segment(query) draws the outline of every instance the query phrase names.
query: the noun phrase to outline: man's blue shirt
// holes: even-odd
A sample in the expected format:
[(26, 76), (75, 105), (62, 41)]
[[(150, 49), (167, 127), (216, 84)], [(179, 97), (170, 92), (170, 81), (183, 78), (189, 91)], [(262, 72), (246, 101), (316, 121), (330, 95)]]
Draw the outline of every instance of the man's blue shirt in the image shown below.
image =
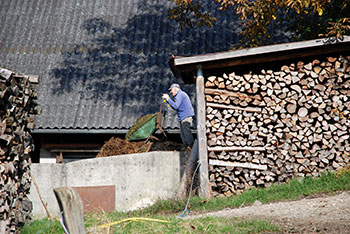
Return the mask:
[(167, 101), (167, 102), (171, 107), (177, 111), (179, 121), (181, 122), (183, 120), (188, 117), (194, 116), (194, 110), (189, 97), (185, 92), (180, 89), (176, 95), (174, 97), (174, 102), (170, 97)]

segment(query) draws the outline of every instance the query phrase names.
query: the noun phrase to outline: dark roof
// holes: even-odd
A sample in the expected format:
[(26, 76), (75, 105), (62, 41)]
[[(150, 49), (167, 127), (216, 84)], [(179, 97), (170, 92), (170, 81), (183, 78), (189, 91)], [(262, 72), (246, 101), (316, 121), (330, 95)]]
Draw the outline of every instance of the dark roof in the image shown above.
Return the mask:
[(177, 74), (178, 76), (183, 78), (186, 83), (192, 83), (192, 74), (197, 71), (199, 65), (201, 65), (202, 72), (205, 71), (209, 71), (215, 69), (223, 69), (236, 66), (242, 66), (242, 65), (281, 61), (296, 59), (334, 54), (335, 53), (344, 53), (350, 51), (350, 36), (345, 36), (342, 38), (337, 39), (333, 38), (322, 38), (297, 42), (293, 42), (243, 49), (199, 55), (183, 57), (180, 56), (175, 58), (173, 62), (173, 72)]
[[(35, 0), (17, 1), (6, 1), (2, 0), (0, 11), (0, 66), (22, 73), (39, 75), (41, 79), (39, 90), (39, 104), (42, 109), (42, 114), (36, 118), (36, 131), (106, 131), (126, 131), (140, 116), (159, 111), (161, 93), (166, 92), (172, 82), (179, 82), (190, 95), (194, 104), (194, 85), (185, 85), (174, 77), (168, 65), (168, 60), (171, 54), (188, 55), (210, 53), (229, 50), (238, 40), (239, 26), (230, 12), (218, 12), (217, 19), (212, 28), (186, 29), (181, 32), (175, 23), (166, 20), (166, 11), (173, 2), (166, 0), (148, 1), (134, 0), (130, 1), (122, 0), (111, 1), (81, 0), (39, 1)], [(174, 111), (168, 111), (164, 127), (168, 129), (177, 129), (177, 123)], [(209, 9), (215, 7), (208, 4)]]

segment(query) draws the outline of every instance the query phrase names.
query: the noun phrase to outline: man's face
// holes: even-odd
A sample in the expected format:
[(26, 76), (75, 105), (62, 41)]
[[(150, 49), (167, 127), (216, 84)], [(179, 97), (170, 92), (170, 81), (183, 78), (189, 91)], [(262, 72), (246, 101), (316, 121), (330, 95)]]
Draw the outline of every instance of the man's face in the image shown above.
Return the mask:
[(174, 87), (175, 88), (171, 88), (171, 91), (170, 91), (173, 96), (175, 96), (177, 94), (178, 90), (178, 89)]

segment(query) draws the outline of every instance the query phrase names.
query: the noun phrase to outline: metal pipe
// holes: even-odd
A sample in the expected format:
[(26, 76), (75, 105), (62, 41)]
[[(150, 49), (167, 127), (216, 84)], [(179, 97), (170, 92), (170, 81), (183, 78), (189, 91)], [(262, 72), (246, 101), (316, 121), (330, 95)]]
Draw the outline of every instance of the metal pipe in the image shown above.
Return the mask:
[(200, 63), (197, 67), (197, 77), (203, 77), (202, 65)]

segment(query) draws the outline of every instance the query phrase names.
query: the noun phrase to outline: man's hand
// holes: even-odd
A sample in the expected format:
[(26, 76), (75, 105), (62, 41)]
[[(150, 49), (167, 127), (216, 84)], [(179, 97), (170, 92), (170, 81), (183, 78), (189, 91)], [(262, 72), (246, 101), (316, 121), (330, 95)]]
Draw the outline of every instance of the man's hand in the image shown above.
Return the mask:
[(163, 94), (162, 97), (163, 99), (168, 100), (170, 98), (168, 94)]

